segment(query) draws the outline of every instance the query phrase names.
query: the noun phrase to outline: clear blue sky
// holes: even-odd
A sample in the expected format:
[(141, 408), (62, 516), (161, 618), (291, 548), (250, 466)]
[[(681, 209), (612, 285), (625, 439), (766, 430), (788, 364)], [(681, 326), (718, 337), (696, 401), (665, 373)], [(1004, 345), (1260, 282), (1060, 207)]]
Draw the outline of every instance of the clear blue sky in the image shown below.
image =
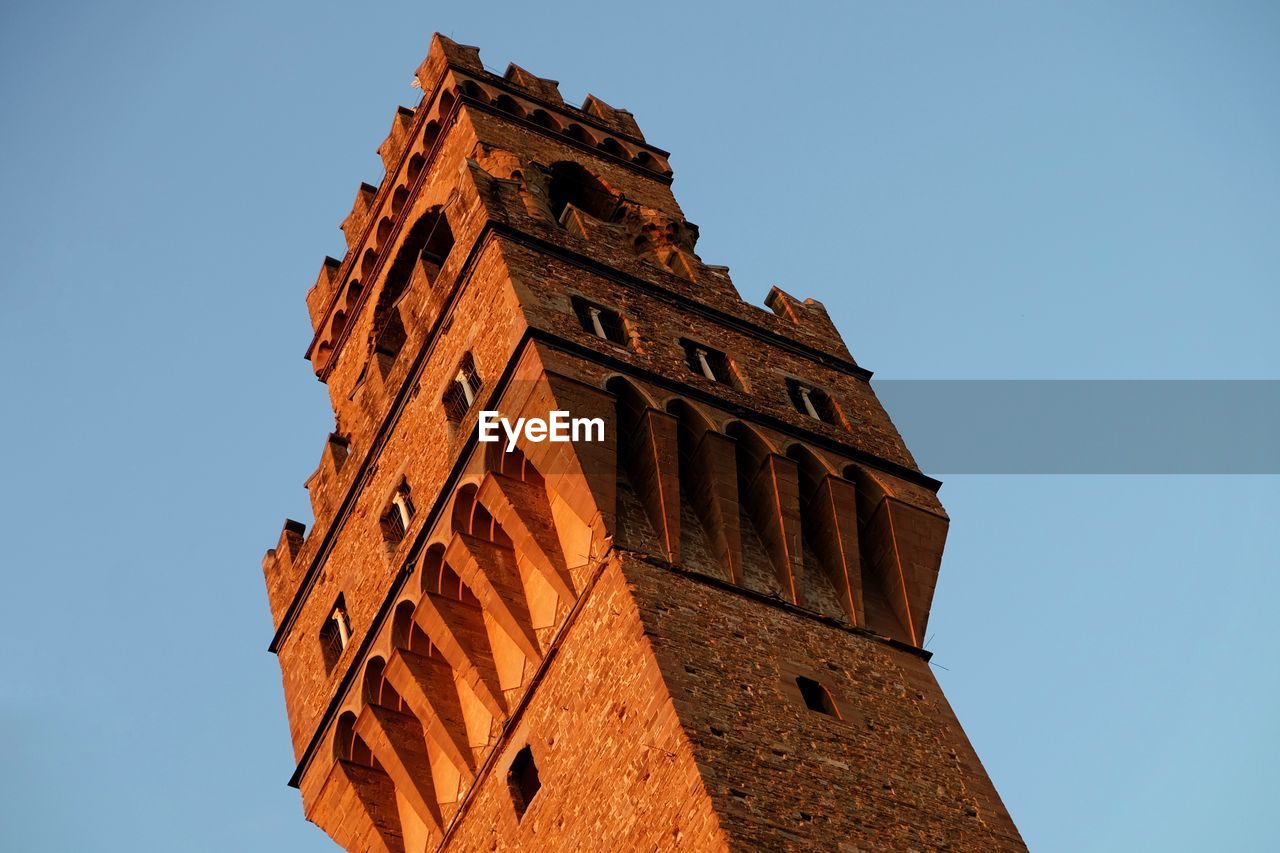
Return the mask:
[[(559, 81), (574, 102), (589, 92), (634, 111), (650, 139), (673, 152), (677, 196), (702, 231), (701, 256), (730, 266), (745, 298), (759, 303), (771, 283), (826, 302), (858, 360), (885, 378), (1276, 378), (1279, 372), (1280, 8), (1270, 3), (679, 3), (85, 3), (8, 3), (0, 13), (2, 295), (0, 353), (4, 374), (0, 492), (0, 722), (4, 726), (0, 829), (10, 851), (328, 851), (285, 782), (293, 768), (259, 562), (285, 517), (310, 518), (304, 486), (331, 423), (326, 396), (302, 357), (310, 333), (303, 299), (324, 255), (342, 252), (339, 225), (361, 180), (378, 181), (380, 142), (435, 29), (480, 47), (490, 67), (513, 61)], [(954, 519), (930, 631), (942, 683), (1026, 838), (1037, 851), (1279, 850), (1280, 677), (1275, 663), (1276, 477), (949, 477), (941, 494)]]

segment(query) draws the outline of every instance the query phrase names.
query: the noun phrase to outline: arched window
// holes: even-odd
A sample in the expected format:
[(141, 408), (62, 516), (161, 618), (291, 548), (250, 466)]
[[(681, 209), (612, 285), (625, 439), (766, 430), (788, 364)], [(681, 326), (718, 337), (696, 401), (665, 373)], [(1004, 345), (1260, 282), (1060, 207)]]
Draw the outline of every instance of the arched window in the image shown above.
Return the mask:
[(577, 209), (601, 221), (611, 221), (618, 209), (618, 199), (607, 186), (581, 165), (567, 160), (552, 164), (549, 196), (552, 211), (557, 220), (562, 217), (565, 207), (570, 204)]
[(413, 283), (422, 278), (431, 287), (453, 246), (453, 236), (446, 215), (438, 208), (433, 208), (417, 220), (409, 230), (390, 266), (374, 311), (373, 339), (377, 349), (392, 354), (398, 353), (400, 348), (382, 340), (393, 317), (395, 307)]

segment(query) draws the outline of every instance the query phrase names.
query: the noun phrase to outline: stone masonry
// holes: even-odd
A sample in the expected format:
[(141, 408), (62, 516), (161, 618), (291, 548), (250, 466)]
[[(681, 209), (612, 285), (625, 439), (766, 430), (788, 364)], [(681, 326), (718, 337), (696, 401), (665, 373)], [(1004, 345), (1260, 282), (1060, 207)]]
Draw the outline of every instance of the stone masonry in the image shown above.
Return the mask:
[[(306, 355), (331, 396), (336, 421), (309, 480), (313, 526), (287, 521), (263, 564), (297, 766), (293, 777), (306, 815), (347, 851), (510, 850), (1025, 850), (1023, 842), (931, 673), (922, 644), (948, 525), (934, 480), (922, 474), (821, 304), (772, 289), (763, 310), (741, 301), (726, 268), (705, 263), (696, 252), (698, 232), (673, 198), (668, 153), (647, 142), (631, 114), (590, 95), (579, 108), (563, 102), (556, 83), (511, 64), (502, 76), (484, 69), (477, 50), (436, 35), (417, 74), (422, 102), (397, 111), (380, 152), (386, 171), (379, 185), (362, 184), (342, 227), (348, 252), (325, 260), (307, 301), (315, 333)], [(604, 439), (552, 442), (523, 437), (515, 448), (479, 441), (475, 423), (483, 409), (514, 419), (562, 411), (604, 423)]]

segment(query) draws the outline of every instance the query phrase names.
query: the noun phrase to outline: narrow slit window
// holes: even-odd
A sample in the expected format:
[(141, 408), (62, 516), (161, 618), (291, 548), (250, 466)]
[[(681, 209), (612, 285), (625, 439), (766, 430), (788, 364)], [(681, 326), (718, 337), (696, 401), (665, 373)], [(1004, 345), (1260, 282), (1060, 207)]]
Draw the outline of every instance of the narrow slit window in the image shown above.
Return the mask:
[(541, 788), (540, 778), (530, 747), (525, 745), (517, 754), (508, 771), (508, 783), (518, 819), (522, 819), (530, 804)]
[(595, 304), (578, 297), (573, 297), (572, 302), (574, 310), (583, 329), (599, 338), (620, 345), (626, 345), (628, 338), (625, 321), (618, 311)]
[(830, 693), (824, 685), (817, 681), (803, 676), (797, 676), (796, 682), (806, 706), (810, 710), (840, 719), (841, 716)]

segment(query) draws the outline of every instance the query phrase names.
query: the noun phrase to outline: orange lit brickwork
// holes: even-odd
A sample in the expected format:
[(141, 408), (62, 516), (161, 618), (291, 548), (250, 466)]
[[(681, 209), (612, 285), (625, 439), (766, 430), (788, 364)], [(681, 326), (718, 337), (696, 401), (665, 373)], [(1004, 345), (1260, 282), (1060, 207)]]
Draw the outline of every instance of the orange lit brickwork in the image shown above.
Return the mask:
[[(922, 642), (948, 525), (935, 482), (921, 473), (820, 303), (772, 290), (766, 311), (742, 302), (725, 268), (705, 264), (695, 251), (698, 233), (673, 199), (668, 154), (645, 141), (632, 115), (591, 96), (580, 108), (563, 103), (555, 83), (511, 65), (501, 77), (483, 69), (477, 51), (437, 35), (418, 73), (422, 103), (398, 111), (379, 151), (387, 171), (379, 186), (361, 185), (342, 228), (349, 247), (343, 259), (326, 259), (307, 299), (315, 333), (306, 355), (331, 394), (336, 422), (310, 479), (313, 527), (287, 521), (264, 569), (305, 815), (350, 851), (626, 849), (1024, 850), (1023, 843), (931, 674)], [(480, 410), (533, 418), (558, 410), (605, 423), (604, 441), (479, 443), (475, 426)]]

